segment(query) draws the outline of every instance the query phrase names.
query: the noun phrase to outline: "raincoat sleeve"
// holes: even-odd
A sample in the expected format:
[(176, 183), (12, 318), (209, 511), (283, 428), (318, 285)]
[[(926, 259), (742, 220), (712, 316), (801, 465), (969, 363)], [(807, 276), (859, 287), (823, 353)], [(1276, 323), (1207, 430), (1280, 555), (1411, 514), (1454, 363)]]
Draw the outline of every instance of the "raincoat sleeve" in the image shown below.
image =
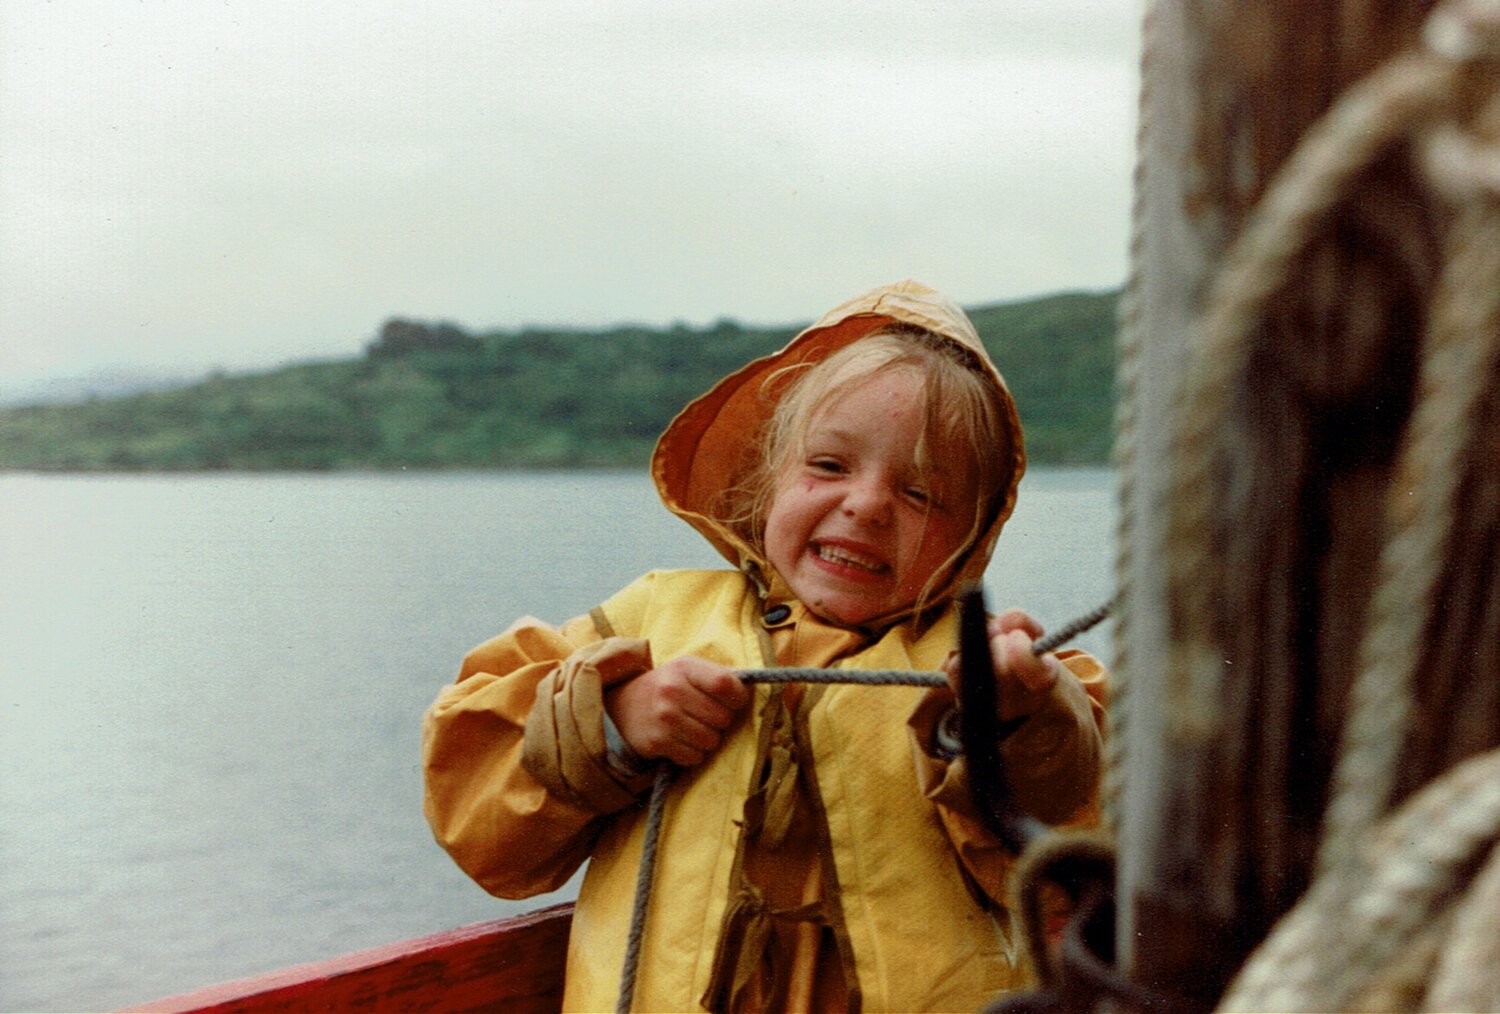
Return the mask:
[(638, 639), (605, 636), (599, 611), (556, 628), (527, 617), (467, 655), (457, 681), (443, 690), (423, 720), (425, 813), (437, 840), (464, 871), (494, 895), (516, 899), (560, 888), (586, 859), (607, 815), (631, 803), (650, 780), (627, 778), (610, 764), (603, 726), (602, 687), (650, 668), (650, 650)]
[[(1057, 653), (1065, 672), (1040, 702), (1026, 699), (1024, 692), (1002, 690), (998, 701), (1001, 721), (1015, 726), (998, 747), (1014, 800), (1028, 813), (1052, 825), (1088, 826), (1097, 821), (1099, 780), (1102, 767), (1102, 727), (1108, 689), (1107, 671), (1095, 658), (1081, 651), (1067, 650)], [(984, 893), (1003, 905), (1008, 868), (1015, 859), (983, 825), (970, 797), (965, 759), (944, 746), (944, 719), (954, 711), (954, 691), (945, 688), (927, 693), (910, 721), (919, 788), (931, 801), (969, 876)]]

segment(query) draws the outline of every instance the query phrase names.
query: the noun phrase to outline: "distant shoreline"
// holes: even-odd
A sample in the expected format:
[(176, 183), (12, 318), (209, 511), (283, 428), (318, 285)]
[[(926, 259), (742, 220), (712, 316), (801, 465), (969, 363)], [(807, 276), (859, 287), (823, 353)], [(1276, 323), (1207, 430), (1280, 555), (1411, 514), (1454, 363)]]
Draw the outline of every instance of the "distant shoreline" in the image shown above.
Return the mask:
[[(750, 328), (726, 319), (705, 328), (624, 326), (600, 330), (540, 329), (472, 334), (450, 324), (397, 319), (388, 320), (361, 357), (301, 362), (263, 373), (210, 375), (200, 381), (111, 397), (0, 408), (0, 471), (62, 473), (331, 472), (344, 470), (557, 469), (644, 467), (659, 435), (679, 409), (737, 368), (784, 345), (798, 328)], [(1020, 410), (1029, 455), (1035, 463), (1098, 465), (1109, 461), (1113, 420), (1114, 336), (1118, 293), (1067, 293), (968, 310), (982, 340), (1005, 376)]]

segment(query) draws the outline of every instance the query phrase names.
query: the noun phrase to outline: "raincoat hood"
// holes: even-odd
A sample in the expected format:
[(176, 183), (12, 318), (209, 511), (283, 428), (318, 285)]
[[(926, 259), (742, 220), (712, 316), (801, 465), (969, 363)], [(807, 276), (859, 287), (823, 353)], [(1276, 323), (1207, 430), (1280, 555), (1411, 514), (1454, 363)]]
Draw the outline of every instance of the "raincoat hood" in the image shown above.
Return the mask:
[(906, 280), (872, 290), (833, 309), (779, 351), (753, 361), (727, 377), (685, 407), (667, 427), (652, 456), (652, 476), (666, 507), (693, 526), (736, 568), (753, 573), (770, 569), (760, 553), (734, 530), (711, 515), (711, 504), (740, 478), (760, 450), (758, 445), (786, 385), (767, 386), (766, 381), (785, 367), (816, 362), (892, 323), (914, 325), (942, 336), (974, 354), (995, 386), (1002, 427), (1010, 445), (995, 448), (995, 453), (1008, 457), (1009, 472), (994, 515), (949, 582), (928, 601), (935, 604), (950, 596), (961, 583), (981, 578), (1001, 528), (1012, 512), (1026, 459), (1019, 416), (1003, 378), (988, 356), (973, 325), (960, 308), (938, 292), (915, 280)]

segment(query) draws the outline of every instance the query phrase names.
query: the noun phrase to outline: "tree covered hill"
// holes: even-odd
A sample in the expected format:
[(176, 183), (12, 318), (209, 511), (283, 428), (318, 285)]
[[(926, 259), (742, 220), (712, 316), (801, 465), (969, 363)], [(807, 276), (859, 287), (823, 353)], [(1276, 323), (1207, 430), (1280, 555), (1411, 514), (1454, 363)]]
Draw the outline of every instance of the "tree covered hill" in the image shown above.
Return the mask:
[[(752, 328), (725, 319), (708, 328), (623, 326), (596, 330), (538, 329), (471, 334), (453, 325), (392, 319), (360, 358), (293, 365), (265, 373), (211, 376), (192, 386), (72, 404), (33, 405), (0, 410), (0, 470), (129, 470), (560, 467), (641, 465), (658, 435), (680, 407), (738, 366), (785, 343), (799, 328)], [(1107, 461), (1110, 440), (1116, 293), (1072, 293), (971, 309), (971, 318), (1011, 386), (1020, 410), (1032, 459), (1042, 463), (1095, 463)]]

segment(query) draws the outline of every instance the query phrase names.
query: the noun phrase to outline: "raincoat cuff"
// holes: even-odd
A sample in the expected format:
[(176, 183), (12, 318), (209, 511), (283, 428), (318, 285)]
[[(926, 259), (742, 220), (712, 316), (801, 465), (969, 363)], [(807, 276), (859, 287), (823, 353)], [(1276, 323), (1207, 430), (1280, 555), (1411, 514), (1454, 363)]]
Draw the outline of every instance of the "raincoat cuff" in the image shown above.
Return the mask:
[[(1055, 685), (1046, 692), (1033, 695), (1032, 710), (1022, 719), (1005, 719), (1005, 707), (1000, 708), (1000, 728), (1006, 730), (997, 745), (1013, 800), (1028, 813), (1049, 824), (1059, 824), (1075, 818), (1094, 800), (1102, 765), (1102, 739), (1089, 696), (1080, 681), (1065, 665)], [(951, 688), (928, 690), (908, 722), (920, 789), (925, 796), (946, 810), (973, 814), (962, 748), (956, 734), (956, 700)]]
[[(632, 804), (650, 785), (649, 773), (633, 774), (611, 762), (611, 746), (606, 729), (608, 717), (602, 700), (605, 688), (649, 670), (652, 666), (649, 644), (644, 639), (612, 637), (579, 649), (553, 669), (538, 685), (536, 701), (527, 720), (522, 755), (522, 766), (553, 795), (600, 813), (611, 813)], [(621, 753), (616, 761), (629, 756)]]
[(1065, 665), (1057, 681), (1027, 718), (1000, 745), (1000, 755), (1014, 800), (1027, 812), (1050, 825), (1074, 820), (1095, 798), (1102, 768), (1102, 737), (1089, 696), (1080, 680)]

